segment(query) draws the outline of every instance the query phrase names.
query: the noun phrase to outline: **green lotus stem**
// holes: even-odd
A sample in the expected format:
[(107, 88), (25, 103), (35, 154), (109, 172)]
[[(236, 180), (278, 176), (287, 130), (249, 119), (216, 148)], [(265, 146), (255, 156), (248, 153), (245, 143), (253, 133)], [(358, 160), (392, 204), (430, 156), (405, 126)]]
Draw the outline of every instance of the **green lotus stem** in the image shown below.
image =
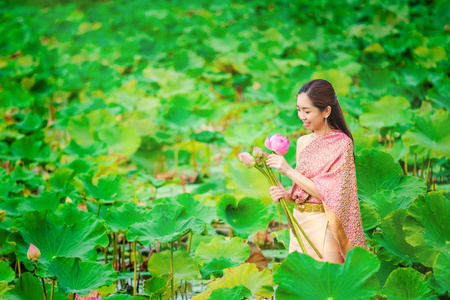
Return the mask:
[(421, 172), (421, 176), (419, 177), (423, 178), (424, 174), (424, 163), (425, 165), (424, 161), (424, 157), (422, 157), (422, 163)]
[(51, 287), (51, 295), (50, 299), (53, 300), (54, 298), (54, 294), (55, 280), (56, 279), (52, 278)]
[(99, 216), (100, 208), (101, 204), (99, 202), (96, 215)]
[(255, 165), (256, 169), (262, 173), (266, 178), (268, 181), (270, 185), (271, 181), (268, 175), (264, 170), (263, 167), (261, 167), (257, 165)]
[(314, 250), (319, 257), (320, 258), (322, 259), (323, 257), (315, 246), (306, 234), (298, 222), (297, 219), (293, 218), (296, 224), (302, 233), (305, 238)]
[[(288, 222), (294, 233), (301, 248), (304, 254), (305, 253), (306, 255), (306, 250), (304, 247), (303, 242), (300, 237), (298, 231), (299, 228), (305, 238), (320, 258), (323, 258), (315, 246), (306, 234), (298, 222), (293, 216), (288, 207), (287, 201), (283, 198), (279, 200), (281, 201), (280, 202), (285, 213), (288, 219)], [(271, 168), (268, 168), (264, 160), (264, 164), (272, 175), (272, 180), (268, 182), (271, 183), (275, 185), (279, 185), (278, 184), (274, 178), (275, 178)], [(294, 226), (294, 222), (296, 226)]]
[(45, 285), (43, 277), (41, 277), (42, 288), (43, 288), (44, 299), (47, 300), (47, 295), (45, 287)]
[(294, 225), (293, 219), (295, 219), (291, 213), (290, 212), (285, 199), (281, 197), (280, 202), (285, 212), (288, 217), (288, 222), (294, 233), (303, 253), (306, 254), (307, 252), (299, 233), (298, 228), (295, 226)]
[(108, 247), (104, 247), (103, 251), (104, 249), (104, 263), (107, 264), (108, 262), (108, 256), (107, 258), (108, 251)]
[(230, 236), (228, 237), (233, 238), (234, 236), (234, 231), (232, 227), (230, 227)]
[(413, 176), (416, 176), (417, 172), (417, 155), (415, 152), (414, 157), (414, 163)]
[(425, 183), (426, 181), (427, 191), (429, 187), (430, 171), (431, 160), (429, 157), (428, 160), (428, 164), (426, 176)]
[(405, 158), (404, 167), (405, 171), (405, 175), (409, 174), (408, 173), (408, 155), (406, 155)]
[(116, 269), (116, 264), (117, 260), (116, 255), (117, 255), (117, 251), (118, 237), (116, 233), (114, 231), (113, 233), (113, 258), (112, 265), (113, 263), (113, 268)]
[(121, 255), (122, 259), (122, 272), (126, 271), (125, 270), (125, 239), (126, 241), (125, 235), (123, 235), (122, 246), (122, 253), (121, 251), (122, 257)]
[(188, 238), (188, 242), (186, 248), (186, 253), (190, 254), (188, 253), (190, 253), (191, 243), (193, 235), (193, 232), (190, 232)]
[(132, 243), (133, 252), (134, 260), (134, 274), (133, 291), (133, 295), (136, 295), (137, 287), (137, 263), (136, 246), (136, 238)]
[(20, 261), (21, 260), (17, 259), (18, 266), (18, 270), (19, 278), (21, 277), (21, 268)]
[(171, 281), (171, 286), (172, 300), (175, 300), (174, 293), (174, 272), (173, 255), (173, 240), (171, 243), (170, 259), (170, 263)]

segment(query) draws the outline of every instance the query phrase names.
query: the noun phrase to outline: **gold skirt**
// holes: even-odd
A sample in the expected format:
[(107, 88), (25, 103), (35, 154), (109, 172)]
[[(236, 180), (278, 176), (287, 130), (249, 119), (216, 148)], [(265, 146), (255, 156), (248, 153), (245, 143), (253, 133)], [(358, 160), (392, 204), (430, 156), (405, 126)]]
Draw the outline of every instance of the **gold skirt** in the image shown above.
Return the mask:
[[(293, 215), (301, 226), (309, 238), (324, 258), (320, 259), (319, 257), (303, 236), (303, 235), (299, 230), (299, 232), (308, 255), (319, 261), (335, 263), (343, 263), (344, 261), (340, 251), (338, 242), (335, 238), (333, 234), (325, 213), (319, 212), (314, 212), (310, 213), (306, 212), (301, 212), (296, 209), (294, 209)], [(292, 230), (290, 230), (290, 236), (289, 253), (296, 251), (303, 253)]]

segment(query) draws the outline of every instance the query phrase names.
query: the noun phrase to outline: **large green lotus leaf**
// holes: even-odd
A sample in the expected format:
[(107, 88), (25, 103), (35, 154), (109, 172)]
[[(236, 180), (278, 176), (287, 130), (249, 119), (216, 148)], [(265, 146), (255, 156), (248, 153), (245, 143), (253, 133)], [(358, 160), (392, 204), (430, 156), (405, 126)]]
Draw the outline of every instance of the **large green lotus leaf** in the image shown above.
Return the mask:
[(390, 190), (397, 186), (401, 179), (402, 169), (400, 165), (396, 162), (393, 159), (389, 154), (376, 150), (363, 150), (356, 157), (355, 163), (356, 169), (358, 192), (359, 197), (362, 199), (369, 199), (380, 190)]
[(363, 109), (363, 113), (360, 117), (360, 124), (363, 126), (376, 128), (391, 127), (400, 124), (402, 125), (412, 123), (411, 121), (412, 115), (410, 102), (401, 96), (395, 97), (387, 95), (376, 101), (367, 103)]
[(133, 202), (129, 202), (117, 207), (115, 206), (108, 208), (107, 215), (106, 213), (105, 221), (108, 227), (111, 231), (118, 232), (126, 232), (132, 224), (140, 222), (144, 218), (146, 217), (146, 213), (144, 209), (140, 207)]
[(407, 210), (409, 216), (405, 218), (403, 229), (406, 234), (406, 241), (414, 247), (415, 253), (420, 262), (426, 266), (432, 267), (438, 254), (443, 250), (450, 239), (450, 227), (446, 225), (450, 219), (450, 202), (443, 194), (436, 192), (432, 192), (417, 198)]
[(96, 173), (99, 168), (99, 166), (94, 162), (87, 158), (78, 158), (71, 161), (69, 164), (65, 164), (64, 167), (74, 170), (77, 174), (92, 174)]
[(142, 182), (145, 182), (149, 181), (154, 187), (158, 188), (162, 186), (167, 181), (163, 179), (156, 179), (150, 174), (148, 174), (142, 170), (136, 175), (136, 177), (137, 179)]
[(268, 298), (272, 297), (273, 293), (273, 277), (269, 270), (266, 269), (259, 271), (256, 266), (250, 263), (245, 263), (236, 267), (224, 269), (224, 276), (209, 283), (206, 291), (193, 297), (192, 300), (204, 300), (208, 299), (212, 292), (219, 289), (226, 288), (231, 289), (238, 286), (243, 286), (250, 290), (254, 298), (261, 299), (261, 297)]
[(132, 199), (134, 193), (132, 185), (127, 182), (126, 179), (119, 175), (107, 175), (99, 178), (97, 185), (94, 185), (90, 176), (86, 176), (82, 177), (82, 181), (87, 191), (95, 198), (101, 203), (112, 203), (116, 201), (128, 201)]
[(72, 180), (75, 176), (76, 175), (76, 171), (72, 169), (63, 167), (61, 167), (55, 170), (53, 177), (49, 180), (51, 187), (53, 191), (61, 193), (64, 195), (77, 195), (78, 193), (75, 188)]
[(14, 156), (18, 159), (28, 159), (34, 161), (39, 161), (37, 162), (43, 161), (45, 162), (52, 161), (56, 158), (54, 153), (53, 155), (50, 149), (50, 146), (41, 140), (37, 140), (31, 136), (28, 136), (21, 139), (18, 139), (13, 142), (11, 146), (11, 151)]
[(421, 178), (413, 176), (402, 176), (397, 186), (393, 187), (393, 191), (397, 193), (401, 199), (397, 200), (397, 202), (402, 202), (400, 207), (405, 208), (418, 196), (426, 192), (427, 188), (424, 180)]
[(380, 216), (377, 212), (375, 207), (372, 205), (368, 204), (361, 200), (360, 204), (360, 208), (363, 227), (364, 231), (369, 231), (374, 228), (379, 224), (380, 224), (382, 218)]
[(213, 291), (209, 297), (208, 300), (221, 300), (225, 299), (230, 300), (239, 300), (246, 299), (250, 298), (252, 294), (250, 290), (241, 284), (240, 286), (236, 286), (232, 288), (221, 288)]
[[(19, 300), (44, 299), (43, 292), (42, 284), (40, 278), (36, 277), (30, 272), (24, 272), (21, 276), (17, 281), (15, 287), (4, 295), (2, 299), (15, 300)], [(54, 296), (54, 300), (68, 300), (55, 288)], [(48, 299), (50, 298), (51, 290), (51, 285), (46, 283), (45, 286), (47, 294)]]
[(88, 294), (91, 290), (95, 290), (103, 286), (108, 286), (114, 283), (114, 281), (118, 279), (117, 271), (114, 270), (111, 265), (104, 265), (99, 263), (89, 262), (84, 262), (77, 258), (73, 258), (57, 257), (50, 262), (48, 266), (48, 272), (50, 276), (56, 276), (59, 290), (64, 294), (75, 293), (83, 296)]
[(450, 250), (449, 252), (450, 247), (448, 244), (447, 247), (438, 255), (435, 263), (433, 267), (433, 274), (434, 278), (443, 290), (448, 291), (450, 291)]
[(319, 262), (307, 255), (295, 251), (289, 254), (278, 269), (274, 276), (274, 281), (279, 284), (276, 293), (276, 298), (281, 300), (286, 299), (367, 299), (375, 295), (378, 291), (379, 287), (377, 279), (374, 276), (380, 266), (380, 262), (376, 256), (367, 250), (357, 247), (348, 252), (344, 264), (334, 264), (326, 262)]
[[(175, 281), (184, 280), (191, 280), (196, 279), (199, 274), (198, 272), (194, 267), (194, 259), (188, 254), (184, 251), (176, 251), (173, 253), (174, 275)], [(151, 256), (148, 262), (148, 270), (152, 276), (160, 276), (165, 274), (170, 273), (170, 250), (165, 251), (156, 253)]]
[(9, 235), (11, 231), (10, 230), (10, 226), (13, 220), (12, 216), (6, 215), (3, 220), (0, 224), (0, 255), (7, 255), (13, 252), (14, 248), (12, 245), (6, 242)]
[(13, 221), (11, 227), (16, 231), (9, 235), (7, 241), (11, 243), (15, 243), (15, 253), (20, 261), (23, 262), (28, 269), (32, 270), (33, 266), (27, 257), (27, 253), (30, 243), (34, 245), (40, 250), (41, 254), (40, 263), (45, 264), (49, 262), (55, 257), (78, 257), (87, 260), (95, 260), (97, 256), (97, 252), (95, 248), (98, 245), (104, 247), (108, 245), (109, 241), (106, 235), (106, 230), (104, 226), (101, 222), (94, 219), (82, 219), (75, 223), (68, 225), (63, 218), (48, 211), (33, 211), (27, 213), (22, 217)]
[(13, 172), (10, 173), (9, 176), (12, 181), (26, 181), (32, 179), (36, 176), (34, 173), (34, 172), (24, 169), (20, 167), (16, 167)]
[(22, 214), (28, 211), (39, 210), (41, 209), (56, 210), (60, 203), (61, 196), (55, 192), (51, 192), (45, 191), (40, 194), (34, 197), (22, 198), (17, 208), (21, 215)]
[(247, 168), (240, 162), (236, 159), (235, 161), (228, 161), (224, 166), (225, 180), (227, 188), (234, 189), (237, 196), (246, 196), (250, 195), (261, 200), (265, 205), (269, 205), (273, 202), (269, 195), (269, 185), (264, 175), (259, 172), (256, 168)]
[(436, 63), (443, 60), (448, 60), (446, 52), (444, 48), (440, 46), (437, 46), (432, 48), (428, 48), (425, 46), (419, 46), (413, 50), (416, 59), (423, 67), (428, 69), (433, 68), (437, 66)]
[[(275, 237), (278, 243), (282, 245), (285, 248), (283, 249), (288, 249), (289, 248), (290, 240), (290, 229), (285, 229), (283, 230), (275, 231), (271, 233), (273, 237)], [(280, 248), (282, 249), (284, 248)]]
[(108, 110), (104, 109), (96, 109), (85, 115), (89, 119), (89, 123), (90, 127), (94, 128), (98, 131), (104, 128), (110, 128), (115, 126), (117, 122), (115, 118)]
[(134, 154), (141, 145), (141, 138), (135, 128), (119, 124), (113, 127), (108, 127), (102, 128), (99, 132), (99, 138), (104, 142), (115, 152), (117, 152), (127, 156)]
[(225, 195), (218, 201), (217, 208), (217, 213), (218, 217), (228, 223), (233, 228), (235, 235), (245, 239), (250, 235), (258, 231), (264, 230), (266, 229), (271, 218), (269, 218), (267, 211), (263, 203), (259, 200), (254, 198), (246, 197), (243, 198), (237, 202), (233, 196), (229, 195)]
[(152, 210), (147, 219), (142, 222), (132, 224), (127, 234), (128, 240), (133, 240), (137, 238), (140, 242), (147, 244), (156, 240), (162, 243), (172, 242), (182, 237), (191, 231), (198, 233), (202, 233), (205, 227), (204, 222), (196, 218), (189, 216), (184, 207), (179, 205), (159, 204)]
[[(169, 300), (171, 297), (171, 274), (164, 274), (160, 276), (152, 276), (152, 278), (145, 280), (143, 287), (145, 292), (151, 295), (150, 300)], [(182, 281), (174, 282), (174, 290), (177, 290)]]
[(91, 219), (98, 219), (101, 223), (101, 219), (97, 217), (92, 215), (93, 214), (79, 209), (76, 203), (67, 203), (63, 205), (60, 205), (56, 211), (54, 211), (54, 214), (59, 217), (63, 219), (65, 224), (68, 225), (72, 225), (77, 223), (81, 221), (86, 221), (90, 222)]
[[(361, 206), (365, 213), (370, 213), (362, 218), (368, 223), (364, 225), (365, 230), (374, 228), (380, 224), (381, 220), (394, 210), (399, 209), (407, 209), (417, 196), (422, 194), (425, 192), (426, 188), (423, 180), (419, 179), (417, 185), (413, 186), (408, 190), (405, 189), (409, 186), (403, 186), (399, 184), (394, 190), (380, 190), (369, 198), (365, 198), (361, 202)], [(398, 186), (407, 191), (404, 193), (398, 193), (395, 191)], [(415, 177), (409, 176), (403, 176), (402, 180), (406, 178), (411, 177), (415, 183)], [(416, 194), (411, 194), (419, 189)]]
[(382, 259), (380, 259), (380, 268), (376, 275), (378, 279), (380, 286), (380, 287), (384, 286), (388, 277), (392, 272), (394, 270), (400, 267), (399, 266), (399, 265), (391, 263), (392, 262), (385, 261)]
[(236, 265), (241, 263), (245, 261), (249, 257), (250, 253), (250, 249), (249, 245), (245, 243), (239, 238), (235, 237), (230, 240), (223, 240), (217, 237), (212, 239), (209, 243), (200, 242), (200, 243), (195, 252), (196, 261), (203, 263), (210, 261), (215, 258), (228, 258), (232, 263)]
[(203, 221), (208, 224), (210, 224), (212, 220), (217, 219), (216, 208), (211, 206), (206, 206), (193, 198), (189, 193), (184, 193), (176, 196), (176, 201), (186, 209), (186, 211), (190, 216), (195, 217)]
[(425, 276), (416, 270), (412, 268), (398, 268), (391, 273), (387, 279), (386, 283), (381, 292), (382, 294), (386, 296), (390, 299), (406, 300), (415, 299), (440, 299), (435, 295), (433, 295), (433, 292), (425, 278)]
[(450, 124), (450, 112), (442, 110), (438, 110), (432, 114), (428, 113), (422, 116), (420, 115), (416, 116), (414, 127), (407, 131), (402, 136), (403, 144), (406, 146), (413, 147), (418, 155), (425, 155), (429, 154), (431, 157), (438, 158), (446, 155), (448, 157), (450, 150), (450, 127), (446, 124)]
[(218, 278), (223, 276), (223, 270), (237, 265), (237, 264), (233, 263), (229, 258), (219, 257), (221, 258), (214, 258), (211, 260), (203, 264), (202, 268), (200, 270), (203, 279), (209, 280), (212, 275), (214, 278)]
[(266, 125), (260, 123), (259, 126), (252, 125), (252, 123), (248, 122), (244, 123), (236, 122), (229, 125), (229, 127), (225, 130), (224, 135), (224, 139), (229, 145), (233, 146), (237, 145), (251, 147), (249, 146), (253, 145), (256, 139), (262, 136), (266, 129)]
[(12, 282), (11, 281), (15, 279), (15, 275), (14, 271), (8, 263), (4, 261), (0, 261), (0, 281)]
[(94, 138), (95, 128), (91, 127), (89, 120), (85, 115), (78, 115), (71, 118), (68, 124), (67, 129), (72, 139), (76, 141), (78, 145), (88, 146), (95, 142)]
[(346, 95), (348, 95), (349, 90), (352, 83), (352, 78), (345, 73), (339, 71), (339, 70), (335, 69), (331, 69), (329, 70), (321, 71), (317, 71), (312, 75), (311, 79), (318, 79), (318, 78), (327, 80), (333, 84), (337, 96)]
[(33, 113), (28, 113), (22, 121), (16, 124), (16, 127), (21, 131), (27, 133), (39, 130), (41, 127), (42, 129), (43, 121), (42, 117)]
[(428, 90), (427, 96), (427, 100), (431, 101), (433, 104), (439, 108), (444, 108), (448, 110), (446, 111), (450, 111), (450, 103), (449, 98), (450, 100), (450, 94), (448, 90), (446, 91), (440, 91), (436, 88), (432, 88)]
[(75, 139), (72, 139), (69, 144), (68, 146), (63, 149), (64, 153), (65, 153), (69, 155), (83, 157), (90, 156), (94, 156), (105, 155), (109, 152), (108, 151), (106, 147), (106, 144), (102, 142), (94, 142), (88, 145), (81, 145), (77, 143)]
[(396, 264), (401, 263), (405, 265), (414, 262), (418, 262), (418, 260), (414, 253), (414, 247), (407, 243), (405, 239), (406, 235), (403, 229), (404, 220), (407, 215), (406, 209), (397, 209), (383, 219), (380, 226), (381, 232), (376, 232), (372, 237), (375, 247), (381, 247), (378, 257), (385, 261), (391, 261)]
[(196, 129), (205, 123), (205, 119), (196, 114), (188, 109), (180, 105), (176, 105), (169, 110), (169, 112), (164, 116), (168, 126), (174, 130), (184, 132), (188, 132), (192, 129)]
[(0, 200), (1, 207), (7, 212), (8, 215), (19, 216), (23, 215), (25, 212), (38, 210), (42, 209), (55, 210), (59, 206), (61, 197), (58, 193), (46, 191), (36, 196), (30, 196), (26, 198), (21, 196), (17, 197), (9, 197), (4, 200)]

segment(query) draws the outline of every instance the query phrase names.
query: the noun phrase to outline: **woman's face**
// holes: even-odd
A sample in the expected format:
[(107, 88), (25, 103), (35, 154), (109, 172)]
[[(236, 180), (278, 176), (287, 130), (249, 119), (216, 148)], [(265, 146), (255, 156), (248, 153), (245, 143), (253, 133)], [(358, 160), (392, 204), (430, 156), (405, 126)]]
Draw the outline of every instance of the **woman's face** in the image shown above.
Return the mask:
[(307, 129), (316, 131), (324, 128), (325, 124), (325, 119), (328, 115), (328, 108), (323, 111), (323, 112), (313, 105), (312, 102), (306, 94), (307, 93), (302, 93), (297, 96), (297, 104), (298, 116), (302, 121)]

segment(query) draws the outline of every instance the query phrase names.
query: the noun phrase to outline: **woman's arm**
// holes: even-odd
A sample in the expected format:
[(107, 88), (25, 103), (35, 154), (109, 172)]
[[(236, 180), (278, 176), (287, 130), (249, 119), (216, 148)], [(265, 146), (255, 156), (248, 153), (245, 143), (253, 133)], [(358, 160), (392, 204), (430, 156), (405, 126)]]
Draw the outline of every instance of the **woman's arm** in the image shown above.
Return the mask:
[[(288, 164), (283, 156), (279, 156), (274, 154), (270, 154), (267, 159), (266, 163), (269, 167), (273, 167), (278, 169), (282, 174), (288, 177), (301, 188), (307, 193), (313, 197), (322, 200), (319, 194), (314, 182), (293, 168)], [(298, 162), (300, 153), (304, 146), (303, 145), (307, 142), (309, 138), (307, 136), (303, 136), (298, 139), (297, 143), (296, 156)], [(285, 199), (292, 202), (294, 201), (290, 199), (290, 195), (288, 192), (289, 196), (289, 200), (287, 198)]]
[(314, 182), (296, 170), (291, 168), (291, 169), (287, 171), (284, 175), (288, 177), (294, 182), (308, 194), (318, 199), (322, 200), (319, 194), (315, 184)]

